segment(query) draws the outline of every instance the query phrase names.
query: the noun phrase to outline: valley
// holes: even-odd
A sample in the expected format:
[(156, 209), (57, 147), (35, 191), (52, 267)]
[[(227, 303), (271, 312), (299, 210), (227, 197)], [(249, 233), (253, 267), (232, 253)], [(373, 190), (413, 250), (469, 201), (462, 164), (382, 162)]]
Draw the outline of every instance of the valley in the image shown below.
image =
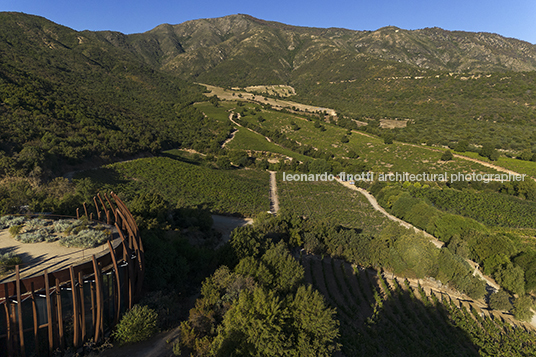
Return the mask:
[[(126, 35), (115, 31), (76, 31), (42, 18), (19, 13), (0, 13), (0, 219), (7, 248), (17, 233), (6, 216), (36, 214), (70, 215), (80, 207), (95, 211), (94, 193), (114, 192), (124, 201), (141, 233), (145, 257), (143, 297), (136, 303), (153, 311), (160, 335), (149, 343), (124, 346), (116, 333), (127, 318), (109, 327), (107, 338), (77, 350), (70, 335), (65, 347), (71, 353), (115, 355), (140, 354), (193, 356), (264, 355), (328, 356), (379, 355), (528, 356), (536, 354), (536, 63), (536, 48), (532, 44), (498, 35), (427, 28), (411, 31), (389, 26), (373, 31), (297, 27), (241, 15), (195, 20), (176, 25), (163, 24), (144, 33)], [(1, 274), (14, 274), (11, 251), (0, 251)], [(4, 315), (0, 315), (0, 346), (8, 339)], [(503, 174), (518, 175), (524, 179), (502, 180)], [(31, 332), (26, 321), (16, 325)]]

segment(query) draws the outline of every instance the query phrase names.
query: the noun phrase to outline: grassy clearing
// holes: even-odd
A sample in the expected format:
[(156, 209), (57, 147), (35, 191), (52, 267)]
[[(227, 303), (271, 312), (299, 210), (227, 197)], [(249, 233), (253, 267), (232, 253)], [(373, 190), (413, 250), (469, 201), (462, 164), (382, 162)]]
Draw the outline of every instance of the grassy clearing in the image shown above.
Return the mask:
[(236, 102), (228, 102), (222, 101), (217, 108), (212, 103), (208, 102), (204, 102), (196, 103), (194, 106), (199, 110), (209, 117), (217, 120), (223, 122), (228, 122), (229, 113), (228, 110), (236, 106)]
[(536, 178), (536, 162), (520, 160), (501, 156), (497, 161), (492, 161), (485, 157), (480, 156), (478, 153), (472, 152), (465, 152), (461, 153), (454, 153), (465, 156), (482, 161), (514, 171), (521, 174), (526, 174), (532, 177)]

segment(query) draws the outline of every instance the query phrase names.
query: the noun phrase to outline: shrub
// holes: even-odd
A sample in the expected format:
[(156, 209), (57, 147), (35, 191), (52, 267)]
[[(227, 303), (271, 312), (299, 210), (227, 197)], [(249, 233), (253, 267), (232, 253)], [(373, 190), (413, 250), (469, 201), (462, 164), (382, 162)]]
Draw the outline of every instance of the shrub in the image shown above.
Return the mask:
[(451, 151), (449, 149), (442, 154), (441, 159), (443, 161), (449, 161), (453, 160), (453, 155)]
[(0, 229), (4, 229), (16, 225), (22, 225), (26, 219), (25, 217), (21, 216), (17, 217), (8, 215), (9, 216), (4, 216), (0, 218)]
[(47, 240), (47, 238), (50, 234), (50, 230), (46, 228), (42, 228), (36, 231), (27, 232), (18, 234), (15, 238), (16, 240), (21, 242), (24, 243), (37, 243), (42, 242)]
[(148, 339), (156, 333), (158, 332), (157, 325), (158, 314), (153, 310), (146, 306), (135, 305), (132, 309), (125, 314), (117, 325), (115, 330), (111, 336), (116, 339), (122, 344), (127, 343), (133, 343), (143, 341)]
[(12, 269), (17, 265), (21, 264), (22, 263), (22, 259), (18, 256), (17, 256), (12, 252), (8, 252), (10, 253), (0, 254), (0, 275), (5, 273)]
[(108, 239), (109, 235), (106, 231), (101, 231), (90, 229), (85, 229), (80, 231), (76, 234), (72, 234), (67, 236), (60, 239), (60, 244), (67, 247), (92, 248), (97, 246), (103, 243)]
[(14, 225), (9, 228), (9, 233), (14, 237), (16, 237), (20, 232), (23, 226), (21, 225)]

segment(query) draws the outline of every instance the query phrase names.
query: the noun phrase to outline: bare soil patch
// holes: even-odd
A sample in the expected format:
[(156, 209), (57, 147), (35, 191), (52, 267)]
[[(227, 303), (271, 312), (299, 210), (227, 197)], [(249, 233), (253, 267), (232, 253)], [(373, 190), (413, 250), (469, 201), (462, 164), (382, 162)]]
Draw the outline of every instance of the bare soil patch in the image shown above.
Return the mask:
[(255, 101), (264, 104), (268, 104), (277, 109), (290, 108), (294, 107), (301, 111), (308, 111), (314, 113), (325, 113), (332, 116), (336, 115), (335, 110), (328, 108), (313, 106), (285, 100), (266, 98), (261, 95), (255, 95), (246, 91), (240, 91), (230, 90), (219, 87), (198, 83), (199, 84), (205, 86), (211, 93), (204, 93), (207, 97), (211, 97), (215, 95), (221, 100), (239, 101)]

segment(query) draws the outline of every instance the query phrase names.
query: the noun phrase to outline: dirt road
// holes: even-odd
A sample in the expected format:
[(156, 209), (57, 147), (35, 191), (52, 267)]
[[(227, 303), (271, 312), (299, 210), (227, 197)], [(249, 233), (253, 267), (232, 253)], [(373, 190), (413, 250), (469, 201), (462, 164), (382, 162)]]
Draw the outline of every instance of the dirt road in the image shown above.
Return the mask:
[[(383, 209), (379, 204), (375, 198), (367, 191), (354, 185), (352, 185), (348, 182), (336, 180), (344, 186), (348, 188), (359, 192), (365, 196), (375, 210), (379, 211), (381, 213), (391, 220), (397, 222), (404, 227), (409, 229), (413, 228), (416, 232), (421, 233), (431, 241), (437, 248), (441, 248), (445, 246), (445, 244), (432, 235), (414, 226), (409, 223), (398, 218), (390, 214)], [(484, 275), (479, 269), (479, 265), (476, 263), (468, 259), (466, 260), (471, 266), (474, 269), (473, 274), (474, 276), (478, 276), (486, 282), (489, 286), (497, 291), (501, 288), (493, 279), (489, 277)]]
[(279, 211), (279, 201), (277, 189), (276, 175), (276, 171), (269, 171), (270, 173), (270, 211), (275, 214)]

